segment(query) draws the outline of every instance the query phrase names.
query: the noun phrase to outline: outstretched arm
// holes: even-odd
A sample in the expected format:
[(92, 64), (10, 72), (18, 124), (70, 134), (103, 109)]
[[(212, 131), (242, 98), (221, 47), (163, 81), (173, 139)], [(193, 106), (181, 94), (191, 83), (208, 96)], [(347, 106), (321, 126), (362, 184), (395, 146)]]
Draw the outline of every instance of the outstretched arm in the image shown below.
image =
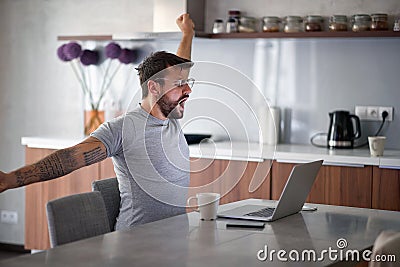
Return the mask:
[(191, 60), (191, 53), (192, 41), (195, 33), (194, 28), (195, 26), (193, 22), (188, 13), (185, 14), (183, 14), (177, 18), (176, 22), (178, 26), (182, 32), (182, 38), (179, 46), (177, 52), (177, 56)]
[(58, 150), (34, 164), (25, 166), (12, 172), (8, 173), (0, 172), (0, 192), (13, 188), (19, 187), (38, 182), (54, 179), (70, 173), (82, 167), (90, 165), (103, 160), (107, 157), (106, 149), (102, 142), (93, 137), (89, 137), (82, 142), (74, 146), (64, 149)]

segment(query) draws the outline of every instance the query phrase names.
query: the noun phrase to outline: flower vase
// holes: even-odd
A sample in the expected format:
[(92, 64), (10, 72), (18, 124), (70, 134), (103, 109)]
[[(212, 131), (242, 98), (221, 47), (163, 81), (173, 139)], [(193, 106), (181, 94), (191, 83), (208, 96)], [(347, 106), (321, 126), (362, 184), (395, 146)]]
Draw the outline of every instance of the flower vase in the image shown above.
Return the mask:
[(104, 111), (94, 110), (85, 110), (84, 113), (84, 134), (87, 136), (98, 128), (104, 121)]

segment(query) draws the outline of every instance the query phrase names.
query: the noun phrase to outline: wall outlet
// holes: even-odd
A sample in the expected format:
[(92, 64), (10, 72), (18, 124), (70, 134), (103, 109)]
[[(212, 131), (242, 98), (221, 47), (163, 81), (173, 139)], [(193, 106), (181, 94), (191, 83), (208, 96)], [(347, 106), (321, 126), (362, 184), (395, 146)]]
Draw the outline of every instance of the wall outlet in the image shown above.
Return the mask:
[(12, 211), (2, 210), (0, 214), (0, 222), (2, 223), (13, 224), (17, 224), (18, 222), (18, 215), (17, 211)]
[(392, 121), (393, 119), (393, 107), (389, 107), (369, 106), (356, 106), (355, 109), (355, 115), (356, 115), (362, 120), (378, 121), (382, 121), (382, 115), (381, 115), (383, 111), (387, 111), (388, 112), (388, 116), (386, 117), (386, 121)]
[(380, 115), (381, 117), (382, 112), (386, 111), (387, 113), (388, 111), (388, 116), (386, 117), (386, 121), (392, 121), (393, 119), (393, 107), (379, 107), (378, 112)]

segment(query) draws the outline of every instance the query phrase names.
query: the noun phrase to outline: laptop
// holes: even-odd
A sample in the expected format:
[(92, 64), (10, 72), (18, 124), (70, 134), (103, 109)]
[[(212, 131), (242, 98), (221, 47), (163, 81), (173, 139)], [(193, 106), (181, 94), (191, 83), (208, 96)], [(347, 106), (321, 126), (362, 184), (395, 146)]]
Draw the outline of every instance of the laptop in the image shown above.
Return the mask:
[(268, 221), (266, 222), (274, 221), (287, 216), (295, 214), (302, 210), (302, 208), (315, 180), (319, 170), (324, 160), (320, 160), (294, 166), (278, 201), (276, 207), (268, 207), (257, 205), (246, 205), (218, 213), (218, 217), (222, 218), (239, 219), (263, 221)]

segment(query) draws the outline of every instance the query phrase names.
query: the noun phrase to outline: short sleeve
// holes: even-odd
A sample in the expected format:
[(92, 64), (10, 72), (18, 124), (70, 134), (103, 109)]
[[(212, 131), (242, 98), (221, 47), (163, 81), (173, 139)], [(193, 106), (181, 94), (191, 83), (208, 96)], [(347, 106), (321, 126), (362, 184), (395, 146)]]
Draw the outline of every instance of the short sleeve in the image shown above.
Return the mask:
[(98, 139), (105, 145), (107, 152), (107, 157), (111, 157), (122, 152), (122, 138), (123, 120), (123, 116), (119, 117), (104, 123), (93, 132), (89, 135)]

